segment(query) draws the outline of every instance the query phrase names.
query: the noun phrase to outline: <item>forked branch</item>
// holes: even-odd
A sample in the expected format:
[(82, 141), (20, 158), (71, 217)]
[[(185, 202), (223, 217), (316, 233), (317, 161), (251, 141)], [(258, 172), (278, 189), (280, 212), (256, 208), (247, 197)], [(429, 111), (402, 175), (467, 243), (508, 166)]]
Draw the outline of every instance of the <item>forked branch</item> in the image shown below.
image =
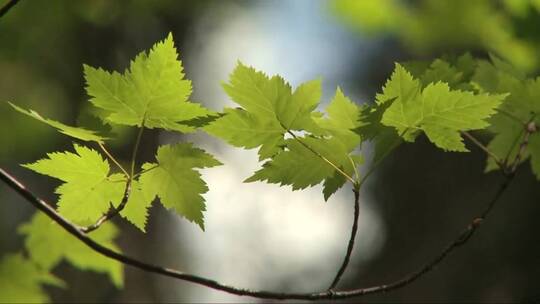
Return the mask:
[(85, 227), (80, 227), (80, 230), (85, 233), (91, 232), (99, 228), (102, 224), (118, 215), (125, 207), (127, 205), (131, 193), (132, 183), (135, 176), (135, 167), (137, 156), (138, 151), (140, 144), (144, 128), (142, 125), (139, 129), (134, 146), (132, 154), (131, 165), (131, 169), (129, 174), (121, 165), (104, 146), (100, 142), (99, 146), (111, 161), (116, 164), (119, 169), (123, 172), (127, 179), (122, 199), (117, 208), (111, 205), (109, 211), (101, 216), (95, 223), (89, 226)]
[(310, 293), (286, 293), (239, 288), (220, 283), (211, 279), (147, 263), (141, 261), (119, 253), (101, 245), (93, 240), (77, 226), (62, 216), (46, 203), (35, 195), (22, 184), (4, 170), (0, 168), (0, 179), (23, 197), (36, 208), (43, 212), (68, 232), (92, 249), (102, 255), (121, 263), (135, 267), (144, 271), (198, 284), (214, 289), (241, 296), (248, 296), (257, 298), (286, 300), (287, 299), (310, 300), (341, 299), (361, 296), (369, 294), (382, 293), (401, 288), (415, 281), (430, 271), (441, 262), (453, 251), (461, 246), (471, 237), (493, 208), (508, 186), (514, 175), (506, 179), (481, 215), (475, 218), (460, 235), (435, 258), (416, 271), (394, 282), (363, 288), (339, 291), (330, 290)]
[(131, 191), (131, 187), (132, 179), (128, 177), (126, 184), (123, 196), (121, 201), (118, 207), (111, 206), (108, 212), (100, 217), (95, 223), (89, 226), (85, 227), (80, 227), (80, 231), (84, 233), (88, 233), (93, 231), (97, 229), (104, 223), (119, 214), (125, 207), (129, 199)]

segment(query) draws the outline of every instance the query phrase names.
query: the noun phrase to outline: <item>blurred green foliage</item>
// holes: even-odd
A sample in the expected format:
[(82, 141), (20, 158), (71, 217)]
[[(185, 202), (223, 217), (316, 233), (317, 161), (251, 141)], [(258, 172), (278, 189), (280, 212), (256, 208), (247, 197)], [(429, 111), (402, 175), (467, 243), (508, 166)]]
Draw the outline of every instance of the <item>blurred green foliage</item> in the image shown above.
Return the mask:
[(333, 12), (347, 24), (353, 28), (372, 35), (391, 34), (397, 36), (403, 45), (410, 50), (419, 54), (444, 51), (450, 49), (491, 51), (495, 53), (525, 71), (536, 70), (540, 65), (540, 59), (536, 56), (536, 52), (540, 47), (540, 36), (538, 30), (540, 26), (540, 0), (454, 0), (450, 1), (432, 0), (403, 1), (395, 0), (360, 1), (356, 0), (335, 0), (332, 4)]
[[(7, 143), (0, 150), (0, 161), (5, 162), (15, 155), (21, 158), (35, 157), (37, 150), (49, 150), (63, 140), (51, 130), (20, 116), (7, 105), (7, 100), (20, 106), (33, 109), (47, 117), (72, 125), (89, 121), (87, 112), (79, 119), (77, 115), (88, 97), (84, 94), (83, 63), (119, 68), (116, 62), (126, 62), (141, 49), (147, 46), (149, 41), (155, 41), (166, 33), (193, 19), (211, 1), (122, 1), (95, 0), (91, 1), (55, 1), (22, 1), (0, 20), (0, 142)], [(174, 26), (166, 25), (174, 20)], [(120, 142), (117, 146), (122, 146), (125, 142)]]

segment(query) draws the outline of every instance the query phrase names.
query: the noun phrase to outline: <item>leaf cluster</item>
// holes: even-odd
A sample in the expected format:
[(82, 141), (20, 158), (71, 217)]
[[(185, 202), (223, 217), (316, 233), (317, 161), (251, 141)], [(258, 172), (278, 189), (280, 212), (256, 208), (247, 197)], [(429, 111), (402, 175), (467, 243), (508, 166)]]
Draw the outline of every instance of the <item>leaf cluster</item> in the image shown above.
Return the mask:
[[(523, 123), (539, 123), (540, 80), (528, 78), (495, 57), (491, 61), (477, 60), (469, 55), (436, 59), (432, 62), (410, 62), (397, 65), (373, 103), (358, 104), (345, 95), (338, 86), (327, 106), (322, 105), (322, 79), (317, 79), (305, 82), (294, 88), (280, 75), (271, 76), (239, 62), (222, 88), (237, 106), (217, 113), (188, 100), (192, 90), (191, 82), (186, 79), (171, 35), (145, 52), (138, 54), (123, 73), (85, 66), (84, 71), (91, 109), (105, 125), (134, 127), (138, 130), (130, 162), (117, 159), (105, 147), (114, 138), (114, 134), (105, 136), (96, 131), (64, 124), (11, 104), (15, 110), (55, 128), (60, 132), (79, 141), (73, 144), (73, 151), (50, 152), (47, 157), (22, 166), (36, 172), (59, 180), (57, 210), (65, 218), (78, 225), (95, 240), (112, 249), (119, 250), (114, 243), (119, 231), (109, 219), (118, 214), (144, 232), (147, 226), (149, 209), (155, 201), (204, 229), (205, 194), (209, 189), (199, 170), (222, 165), (214, 156), (188, 142), (168, 144), (157, 147), (154, 159), (139, 161), (137, 154), (144, 129), (157, 129), (183, 133), (201, 130), (236, 147), (257, 150), (262, 166), (244, 182), (264, 181), (298, 190), (322, 184), (322, 194), (326, 201), (348, 182), (357, 194), (362, 184), (384, 158), (403, 142), (413, 142), (422, 135), (443, 151), (468, 152), (463, 136), (472, 131), (481, 131), (491, 138), (487, 148), (500, 157), (488, 160), (488, 171), (520, 154), (518, 142), (524, 137)], [(0, 292), (4, 286), (32, 290), (31, 300), (46, 301), (39, 284), (64, 285), (61, 281), (48, 274), (63, 259), (76, 267), (108, 274), (115, 286), (122, 286), (122, 265), (97, 255), (42, 215), (36, 215), (18, 230), (24, 235), (28, 258), (18, 255), (7, 256), (0, 264)], [(533, 169), (540, 179), (540, 134), (531, 135), (521, 162), (530, 157)], [(20, 267), (28, 280), (3, 283), (2, 274), (10, 271), (11, 264)], [(370, 165), (364, 165), (365, 150), (374, 145), (374, 153)]]

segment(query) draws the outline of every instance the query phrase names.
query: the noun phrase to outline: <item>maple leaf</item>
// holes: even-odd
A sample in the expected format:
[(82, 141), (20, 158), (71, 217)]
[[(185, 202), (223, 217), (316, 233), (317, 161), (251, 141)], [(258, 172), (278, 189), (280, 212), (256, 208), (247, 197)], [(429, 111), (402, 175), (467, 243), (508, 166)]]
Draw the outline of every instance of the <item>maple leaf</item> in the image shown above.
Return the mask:
[(202, 195), (208, 191), (206, 184), (201, 178), (200, 173), (194, 168), (207, 168), (220, 165), (222, 164), (209, 154), (200, 149), (194, 147), (188, 143), (181, 143), (173, 145), (166, 145), (159, 147), (156, 158), (158, 163), (145, 163), (142, 167), (145, 172), (139, 178), (140, 186), (146, 198), (153, 200), (157, 195), (160, 199), (160, 202), (167, 208), (172, 209), (189, 220), (198, 224), (204, 230), (203, 212), (205, 208), (204, 200)]
[(314, 80), (301, 84), (293, 93), (291, 86), (280, 76), (269, 77), (263, 73), (258, 71), (239, 62), (237, 66), (230, 76), (229, 83), (224, 84), (224, 89), (231, 99), (241, 106), (241, 109), (226, 109), (224, 116), (216, 120), (204, 129), (207, 133), (222, 139), (235, 146), (249, 149), (261, 146), (259, 153), (261, 159), (269, 158), (280, 152), (284, 144), (283, 138), (287, 130), (294, 130), (315, 129), (317, 126), (311, 114), (317, 106), (321, 95), (321, 80)]
[(186, 102), (192, 91), (191, 82), (185, 79), (182, 64), (178, 57), (171, 33), (166, 39), (155, 44), (148, 54), (144, 52), (140, 53), (131, 63), (130, 68), (122, 74), (115, 72), (110, 73), (102, 69), (98, 69), (85, 65), (84, 70), (88, 94), (92, 97), (91, 102), (97, 107), (105, 110), (105, 120), (111, 123), (133, 126), (143, 126), (147, 128), (160, 128), (184, 132), (190, 132), (196, 129), (187, 122), (194, 119), (209, 116), (212, 112), (195, 103)]
[(387, 108), (392, 105), (392, 102), (385, 102), (381, 104), (366, 105), (361, 110), (359, 119), (360, 124), (354, 131), (359, 134), (363, 141), (371, 141), (374, 145), (374, 155), (372, 159), (373, 163), (376, 164), (380, 161), (400, 144), (403, 141), (394, 128), (386, 126), (381, 123), (382, 117)]
[[(287, 139), (287, 150), (280, 153), (264, 164), (262, 169), (258, 170), (244, 182), (265, 181), (282, 185), (291, 185), (293, 190), (298, 190), (313, 186), (325, 181), (323, 193), (326, 200), (338, 189), (345, 183), (346, 179), (340, 172), (336, 173), (335, 167), (324, 161), (320, 156), (323, 156), (342, 170), (351, 176), (354, 171), (353, 166), (353, 160), (349, 158), (349, 154), (346, 147), (336, 138), (327, 139), (308, 136), (295, 139)], [(316, 150), (318, 154), (312, 152)]]
[[(540, 124), (540, 119), (537, 114), (540, 114), (540, 78), (533, 79), (527, 78), (521, 72), (517, 71), (506, 63), (492, 56), (491, 63), (487, 61), (480, 61), (472, 80), (482, 91), (497, 93), (510, 93), (499, 109), (499, 113), (490, 120), (491, 126), (489, 130), (494, 133), (494, 137), (487, 146), (489, 150), (503, 160), (510, 162), (514, 160), (520, 149), (520, 143), (525, 135), (525, 124), (532, 119), (536, 124)], [(520, 158), (520, 162), (525, 162), (530, 158), (533, 171), (539, 180), (540, 178), (540, 136), (537, 132), (529, 137), (529, 143)], [(492, 158), (487, 159), (486, 172), (499, 168)]]
[(397, 63), (395, 72), (387, 83), (381, 97), (385, 101), (392, 97), (396, 98), (384, 113), (381, 122), (385, 125), (395, 127), (405, 140), (413, 141), (420, 131), (424, 131), (430, 141), (440, 148), (449, 151), (467, 151), (459, 132), (485, 128), (489, 125), (485, 120), (495, 113), (496, 109), (507, 95), (474, 94), (470, 92), (455, 90), (451, 90), (446, 83), (439, 82), (430, 84), (422, 90), (419, 81), (415, 79), (401, 66)]
[[(118, 287), (122, 287), (123, 283), (123, 265), (116, 261), (108, 258), (94, 251), (54, 222), (43, 213), (36, 213), (29, 222), (24, 224), (19, 227), (19, 232), (26, 236), (25, 242), (25, 246), (33, 262), (44, 269), (51, 270), (64, 259), (74, 266), (80, 269), (93, 271), (108, 274), (112, 282)], [(89, 235), (93, 240), (115, 251), (120, 252), (119, 248), (113, 243), (114, 238), (118, 235), (118, 230), (112, 223), (108, 222), (103, 224), (100, 228)]]
[(338, 86), (334, 97), (331, 102), (326, 108), (327, 117), (321, 117), (316, 120), (319, 127), (327, 131), (332, 136), (337, 139), (346, 147), (349, 152), (353, 151), (360, 144), (361, 140), (360, 135), (354, 131), (363, 123), (359, 119), (361, 118), (360, 114), (362, 109), (345, 96)]
[(66, 152), (56, 152), (47, 154), (48, 158), (42, 159), (34, 163), (23, 165), (23, 166), (41, 174), (47, 175), (61, 180), (65, 182), (56, 189), (56, 193), (60, 195), (58, 205), (58, 209), (61, 214), (73, 221), (79, 224), (89, 224), (96, 220), (108, 210), (112, 201), (117, 200), (122, 196), (123, 191), (120, 185), (110, 180), (108, 176), (110, 170), (109, 163), (95, 150), (75, 144), (74, 147), (76, 153)]
[[(293, 91), (289, 84), (279, 76), (270, 77), (239, 62), (224, 88), (228, 95), (242, 108), (226, 109), (223, 116), (205, 127), (205, 131), (228, 142), (233, 145), (249, 149), (259, 147), (259, 156), (261, 160), (270, 159), (262, 168), (245, 181), (265, 180), (269, 182), (291, 185), (294, 190), (312, 186), (324, 181), (324, 195), (326, 199), (344, 184), (347, 178), (351, 179), (357, 164), (351, 154), (359, 145), (362, 138), (353, 130), (362, 125), (359, 121), (360, 108), (343, 95), (339, 88), (327, 109), (328, 117), (316, 111), (321, 95), (321, 81), (317, 79), (302, 84)], [(291, 134), (295, 131), (304, 132), (308, 135), (300, 138), (296, 136), (292, 139), (285, 139), (285, 133)], [(333, 159), (336, 163), (329, 164), (328, 159)], [(324, 154), (327, 160), (321, 159)], [(326, 148), (325, 143), (331, 146)]]

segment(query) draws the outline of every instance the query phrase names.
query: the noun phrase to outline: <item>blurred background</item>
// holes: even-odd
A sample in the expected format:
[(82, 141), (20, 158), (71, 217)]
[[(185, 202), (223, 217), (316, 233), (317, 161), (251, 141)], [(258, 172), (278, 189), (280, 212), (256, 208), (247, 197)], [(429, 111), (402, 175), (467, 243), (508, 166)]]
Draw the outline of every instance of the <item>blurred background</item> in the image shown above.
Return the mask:
[[(265, 72), (284, 76), (293, 86), (320, 76), (323, 80), (323, 107), (328, 103), (338, 84), (355, 103), (370, 103), (391, 72), (395, 61), (435, 58), (443, 54), (460, 54), (467, 50), (482, 58), (493, 52), (531, 75), (536, 75), (540, 66), (540, 1), (534, 0), (332, 0), (189, 1), (23, 0), (0, 21), (0, 166), (12, 172), (45, 199), (54, 203), (56, 181), (30, 172), (17, 164), (33, 162), (48, 152), (71, 149), (70, 139), (9, 109), (6, 100), (70, 124), (84, 124), (88, 101), (82, 73), (82, 63), (111, 70), (124, 70), (132, 57), (172, 32), (188, 77), (193, 81), (194, 93), (191, 99), (217, 111), (232, 104), (220, 87), (239, 60)], [(226, 165), (202, 171), (211, 191), (207, 192), (206, 232), (154, 203), (146, 235), (119, 219), (114, 219), (123, 231), (117, 242), (125, 252), (140, 259), (210, 277), (240, 287), (286, 291), (312, 291), (327, 288), (342, 260), (350, 231), (353, 207), (351, 190), (344, 188), (324, 204), (320, 186), (300, 192), (261, 183), (242, 184), (259, 165), (255, 151), (235, 149), (200, 132), (186, 137), (174, 133), (145, 131), (141, 159), (152, 160), (158, 144), (191, 140), (212, 153)], [(444, 153), (420, 138), (416, 144), (403, 144), (383, 164), (361, 193), (361, 212), (356, 247), (342, 286), (350, 288), (390, 282), (419, 267), (453, 239), (485, 205), (503, 180), (498, 173), (483, 174), (485, 155), (473, 148), (471, 153)], [(540, 301), (540, 245), (536, 232), (540, 230), (540, 186), (527, 165), (522, 167), (514, 183), (478, 234), (431, 273), (407, 287), (394, 292), (353, 299), (357, 302), (530, 302)], [(259, 302), (251, 298), (241, 298), (194, 285), (125, 268), (125, 289), (117, 290), (104, 275), (82, 271), (64, 263), (53, 272), (68, 283), (68, 289), (46, 287), (53, 302)], [(15, 229), (36, 211), (6, 186), (0, 184), (0, 256), (23, 250), (23, 240)], [(131, 130), (119, 129), (119, 140), (111, 147), (120, 158), (128, 158), (134, 136)]]

